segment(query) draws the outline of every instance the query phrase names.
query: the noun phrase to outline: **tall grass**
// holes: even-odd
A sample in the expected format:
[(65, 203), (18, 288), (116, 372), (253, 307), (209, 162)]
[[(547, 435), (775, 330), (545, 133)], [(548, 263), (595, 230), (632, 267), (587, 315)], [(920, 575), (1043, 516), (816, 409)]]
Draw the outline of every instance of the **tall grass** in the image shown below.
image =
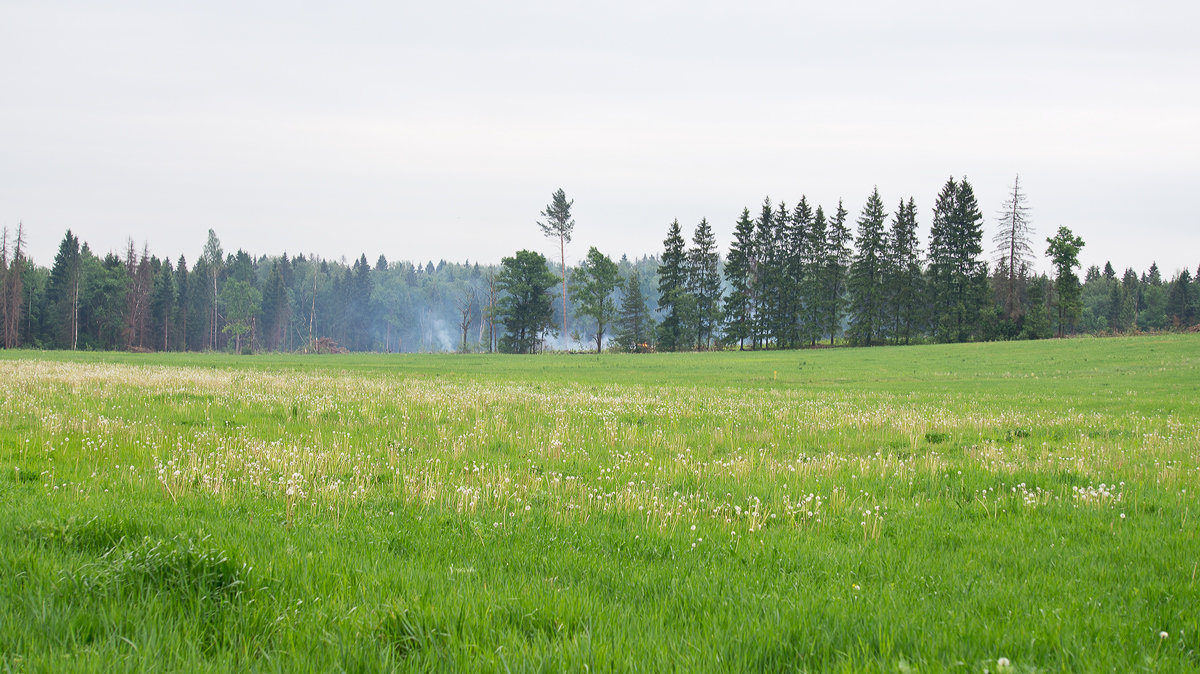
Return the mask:
[(1170, 337), (856, 350), (634, 356), (353, 356), (337, 357), (3, 353), (0, 364), (0, 668), (19, 670), (539, 670), (996, 671), (1002, 657), (1011, 671), (1187, 671), (1199, 668), (1196, 495), (1200, 482), (1200, 337)]

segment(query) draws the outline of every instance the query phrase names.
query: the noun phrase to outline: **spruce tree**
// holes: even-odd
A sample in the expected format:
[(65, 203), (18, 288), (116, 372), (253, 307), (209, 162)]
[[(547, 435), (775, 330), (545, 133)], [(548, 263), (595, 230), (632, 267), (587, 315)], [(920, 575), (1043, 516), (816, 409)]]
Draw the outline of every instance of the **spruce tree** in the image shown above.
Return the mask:
[(77, 347), (79, 327), (79, 299), (81, 262), (79, 240), (67, 229), (54, 261), (47, 284), (46, 300), (50, 310), (46, 324), (48, 341), (58, 348), (73, 349)]
[(188, 323), (190, 300), (190, 286), (191, 282), (185, 256), (180, 255), (175, 266), (175, 288), (176, 292), (175, 313), (173, 320), (174, 329), (171, 337), (172, 349), (179, 350), (187, 350)]
[(885, 230), (886, 212), (876, 187), (865, 204), (858, 220), (857, 250), (849, 269), (847, 282), (850, 320), (848, 334), (851, 343), (858, 345), (869, 345), (878, 338), (884, 323), (884, 278), (887, 249)]
[(752, 292), (754, 311), (752, 342), (755, 348), (766, 347), (769, 340), (777, 306), (779, 275), (778, 262), (779, 244), (776, 229), (776, 211), (769, 197), (766, 197), (760, 209), (760, 214), (755, 223), (752, 269)]
[(739, 350), (744, 349), (746, 339), (750, 338), (752, 333), (752, 262), (754, 255), (754, 223), (750, 216), (748, 208), (744, 208), (742, 213), (736, 224), (724, 271), (731, 292), (726, 296), (724, 306), (725, 328), (725, 338), (729, 343), (738, 342)]
[(711, 344), (714, 330), (720, 319), (721, 297), (721, 279), (719, 269), (719, 257), (715, 237), (706, 219), (702, 219), (695, 229), (692, 241), (692, 248), (687, 252), (688, 272), (688, 289), (694, 300), (694, 316), (697, 348), (708, 348)]
[(979, 292), (981, 277), (986, 274), (986, 266), (978, 259), (982, 251), (982, 219), (973, 190), (965, 177), (960, 183), (950, 178), (940, 193), (935, 204), (929, 249), (932, 290), (932, 327), (939, 342), (965, 342), (977, 326), (979, 311), (987, 297)]
[(1021, 339), (1042, 339), (1049, 338), (1053, 334), (1050, 319), (1047, 308), (1046, 297), (1048, 293), (1049, 280), (1044, 276), (1037, 276), (1030, 280), (1028, 291), (1029, 299), (1029, 306), (1024, 318), (1022, 331), (1020, 335)]
[(1031, 239), (1032, 233), (1026, 196), (1020, 189), (1019, 174), (1014, 180), (1013, 188), (1002, 208), (998, 220), (999, 228), (993, 239), (995, 247), (995, 261), (998, 269), (1003, 270), (1003, 275), (998, 275), (1000, 300), (1006, 317), (1013, 321), (1018, 320), (1023, 312), (1021, 299), (1023, 291), (1022, 284), (1034, 256)]
[(650, 350), (653, 345), (654, 323), (641, 288), (640, 275), (635, 267), (630, 273), (624, 287), (616, 339), (619, 349), (630, 352), (644, 352)]
[(784, 336), (787, 345), (794, 347), (800, 346), (806, 335), (803, 314), (805, 303), (804, 291), (809, 268), (808, 261), (808, 253), (810, 230), (813, 223), (813, 212), (804, 195), (792, 212), (784, 236), (783, 257), (784, 295), (782, 308), (786, 315), (787, 330)]
[(1140, 282), (1136, 273), (1133, 269), (1126, 269), (1121, 282), (1122, 288), (1122, 305), (1118, 320), (1118, 331), (1125, 332), (1132, 330), (1136, 327), (1137, 319), (1142, 303)]
[(165, 260), (154, 277), (153, 288), (150, 301), (151, 343), (160, 350), (165, 351), (170, 350), (172, 326), (175, 314), (177, 295), (175, 284), (175, 275), (169, 260)]
[(664, 251), (658, 267), (659, 280), (658, 285), (659, 296), (658, 309), (664, 316), (658, 327), (658, 344), (660, 349), (666, 351), (676, 351), (687, 347), (691, 342), (686, 333), (689, 322), (690, 298), (687, 291), (687, 266), (685, 244), (678, 220), (674, 220), (669, 227), (668, 234), (664, 242)]
[(821, 304), (824, 325), (823, 329), (828, 334), (831, 347), (841, 329), (842, 320), (845, 310), (845, 287), (847, 270), (849, 265), (852, 236), (846, 223), (848, 214), (840, 199), (833, 218), (828, 222), (827, 245), (824, 250), (823, 293)]
[(824, 309), (825, 305), (825, 294), (826, 256), (829, 245), (827, 220), (822, 207), (818, 206), (808, 228), (804, 253), (804, 265), (805, 273), (801, 283), (802, 313), (802, 338), (808, 341), (813, 346), (823, 337), (826, 325)]
[(1192, 278), (1189, 270), (1185, 268), (1168, 284), (1166, 304), (1165, 308), (1168, 324), (1175, 328), (1187, 328), (1196, 323), (1196, 313), (1192, 291)]
[(262, 337), (265, 348), (272, 351), (280, 349), (283, 343), (290, 319), (290, 303), (281, 268), (281, 264), (277, 261), (273, 264), (263, 290), (262, 307)]
[[(34, 302), (25, 302), (26, 293), (32, 292), (32, 288), (27, 289), (25, 283), (25, 275), (30, 264), (25, 256), (23, 248), (25, 244), (23, 223), (19, 223), (12, 244), (11, 253), (9, 253), (7, 228), (3, 231), (3, 238), (7, 269), (0, 284), (0, 343), (6, 348), (16, 348), (21, 342), (21, 330), (23, 309), (27, 307), (32, 313)], [(32, 336), (27, 324), (25, 339), (30, 340)]]
[(918, 332), (922, 307), (922, 284), (923, 280), (920, 258), (915, 201), (910, 197), (907, 203), (901, 200), (893, 219), (887, 239), (888, 248), (885, 275), (885, 294), (889, 323), (888, 328), (895, 343), (910, 343), (914, 333)]

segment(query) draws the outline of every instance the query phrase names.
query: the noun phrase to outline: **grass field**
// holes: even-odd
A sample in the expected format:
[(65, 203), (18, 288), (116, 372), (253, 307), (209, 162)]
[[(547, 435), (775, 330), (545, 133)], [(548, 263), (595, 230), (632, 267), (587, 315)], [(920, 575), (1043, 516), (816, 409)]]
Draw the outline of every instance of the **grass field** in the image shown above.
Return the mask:
[(1200, 335), (758, 353), (504, 356), (274, 356), (0, 353), (0, 671), (965, 671), (1200, 671)]

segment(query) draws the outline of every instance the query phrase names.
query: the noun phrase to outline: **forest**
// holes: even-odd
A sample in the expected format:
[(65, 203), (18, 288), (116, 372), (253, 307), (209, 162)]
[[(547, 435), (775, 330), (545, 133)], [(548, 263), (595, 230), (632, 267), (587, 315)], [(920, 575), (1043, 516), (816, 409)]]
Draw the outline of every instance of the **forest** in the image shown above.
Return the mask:
[[(984, 239), (984, 218), (969, 180), (950, 178), (935, 198), (927, 242), (918, 240), (918, 207), (911, 197), (889, 212), (874, 189), (853, 221), (843, 202), (828, 210), (801, 197), (793, 206), (766, 198), (756, 212), (744, 208), (724, 256), (706, 219), (696, 225), (688, 241), (678, 221), (670, 223), (659, 254), (615, 260), (592, 247), (573, 268), (563, 264), (575, 225), (565, 192), (556, 190), (537, 224), (561, 251), (557, 266), (533, 250), (517, 251), (497, 264), (391, 261), (383, 257), (333, 260), (314, 255), (252, 255), (240, 248), (230, 254), (212, 229), (197, 258), (158, 256), (130, 241), (125, 251), (99, 254), (67, 230), (51, 265), (44, 267), (27, 258), (24, 228), (4, 229), (0, 249), (0, 343), (5, 348), (158, 351), (539, 352), (549, 350), (683, 351), (730, 348), (752, 350), (841, 345), (871, 345), (1033, 339), (1079, 334), (1124, 333), (1189, 329), (1200, 321), (1200, 268), (1165, 279), (1155, 264), (1145, 270), (1090, 266), (1079, 279), (1079, 254), (1086, 242), (1063, 226), (1050, 237), (1034, 237), (1026, 195), (1015, 179), (988, 243)], [(1050, 273), (1035, 271), (1042, 255), (1050, 262)]]

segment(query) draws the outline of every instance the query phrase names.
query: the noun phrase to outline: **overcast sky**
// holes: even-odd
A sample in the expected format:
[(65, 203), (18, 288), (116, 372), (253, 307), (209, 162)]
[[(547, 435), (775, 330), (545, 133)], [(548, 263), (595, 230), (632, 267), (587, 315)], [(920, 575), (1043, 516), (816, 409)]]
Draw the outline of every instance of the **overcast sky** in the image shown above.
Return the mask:
[(5, 0), (0, 5), (0, 225), (25, 224), (29, 249), (40, 264), (49, 264), (67, 227), (102, 253), (133, 240), (161, 256), (197, 258), (211, 226), (228, 250), (354, 257), (495, 262), (523, 247), (558, 256), (535, 223), (556, 187), (575, 200), (576, 233), (567, 260), (577, 262), (592, 244), (614, 257), (658, 252), (670, 220), (678, 218), (688, 233), (703, 216), (713, 224), (723, 251), (742, 207), (756, 209), (764, 196), (793, 205), (802, 194), (831, 210), (840, 197), (855, 217), (876, 184), (890, 210), (902, 198), (915, 197), (925, 240), (935, 194), (949, 176), (969, 176), (987, 218), (987, 248), (1006, 192), (1018, 172), (1029, 198), (1038, 253), (1060, 224), (1086, 239), (1082, 262), (1144, 269), (1155, 259), (1164, 272), (1200, 265), (1200, 38), (1200, 2), (866, 2), (852, 3), (750, 2), (472, 2), (61, 2)]

